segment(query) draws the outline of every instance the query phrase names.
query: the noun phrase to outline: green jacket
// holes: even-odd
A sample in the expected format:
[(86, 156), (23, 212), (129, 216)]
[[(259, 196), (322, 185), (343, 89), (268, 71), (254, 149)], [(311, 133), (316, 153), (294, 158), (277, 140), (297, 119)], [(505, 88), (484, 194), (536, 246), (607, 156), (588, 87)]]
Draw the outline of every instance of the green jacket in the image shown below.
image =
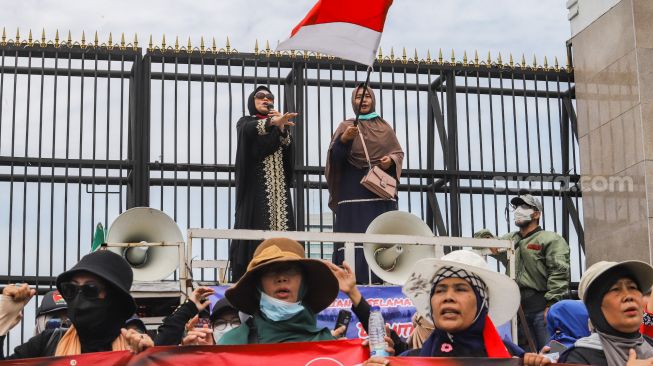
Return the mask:
[[(509, 240), (514, 243), (515, 253), (515, 262), (516, 270), (515, 279), (520, 289), (530, 289), (545, 293), (544, 297), (549, 305), (562, 299), (568, 294), (570, 274), (570, 252), (568, 244), (561, 236), (554, 232), (544, 231), (539, 227), (523, 238), (518, 231), (509, 233), (499, 238)], [(474, 237), (488, 237), (489, 231), (484, 229), (474, 234)], [(506, 265), (507, 257), (505, 252), (495, 256)]]

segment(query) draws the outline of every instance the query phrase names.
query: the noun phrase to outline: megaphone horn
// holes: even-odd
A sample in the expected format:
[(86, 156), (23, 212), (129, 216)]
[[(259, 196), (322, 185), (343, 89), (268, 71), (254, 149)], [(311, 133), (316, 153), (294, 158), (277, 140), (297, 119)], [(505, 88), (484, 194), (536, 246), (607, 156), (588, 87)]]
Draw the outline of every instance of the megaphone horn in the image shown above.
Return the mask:
[[(137, 207), (126, 211), (117, 217), (111, 225), (107, 235), (107, 243), (174, 243), (185, 242), (181, 231), (173, 219), (160, 210), (146, 207)], [(111, 247), (107, 249), (123, 256), (133, 269), (134, 281), (156, 281), (164, 279), (172, 274), (179, 264), (179, 248), (172, 245), (165, 246), (149, 245), (147, 246)]]
[[(389, 283), (403, 285), (408, 278), (413, 269), (413, 264), (419, 259), (435, 257), (440, 257), (444, 254), (441, 246), (392, 244), (375, 244), (365, 243), (364, 248), (365, 258), (370, 269), (383, 280)], [(369, 224), (366, 234), (388, 234), (422, 236), (433, 236), (431, 229), (419, 218), (411, 213), (399, 211), (391, 211), (380, 215)]]

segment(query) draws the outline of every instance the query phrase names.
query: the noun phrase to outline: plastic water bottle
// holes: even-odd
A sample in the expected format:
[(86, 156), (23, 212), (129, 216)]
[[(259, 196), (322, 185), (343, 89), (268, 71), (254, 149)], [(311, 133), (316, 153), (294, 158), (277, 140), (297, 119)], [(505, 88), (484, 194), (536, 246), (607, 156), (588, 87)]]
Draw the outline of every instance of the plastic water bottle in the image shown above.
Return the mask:
[(370, 314), (368, 328), (370, 355), (372, 357), (376, 356), (381, 357), (388, 357), (389, 355), (386, 349), (387, 345), (384, 339), (385, 333), (385, 323), (379, 306), (372, 306)]

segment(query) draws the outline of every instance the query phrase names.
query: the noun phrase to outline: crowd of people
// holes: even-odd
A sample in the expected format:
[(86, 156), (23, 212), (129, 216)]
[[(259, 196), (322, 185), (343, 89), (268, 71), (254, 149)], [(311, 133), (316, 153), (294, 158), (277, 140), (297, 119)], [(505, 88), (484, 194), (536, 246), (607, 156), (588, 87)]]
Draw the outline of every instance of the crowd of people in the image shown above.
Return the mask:
[[(521, 195), (510, 200), (517, 231), (501, 236), (514, 244), (516, 271), (513, 277), (491, 270), (482, 254), (469, 250), (456, 250), (440, 258), (428, 258), (417, 261), (402, 290), (415, 306), (412, 335), (407, 340), (386, 327), (386, 351), (390, 356), (522, 358), (525, 365), (544, 365), (555, 362), (616, 366), (653, 363), (653, 304), (645, 298), (653, 284), (653, 266), (637, 261), (595, 263), (584, 272), (579, 287), (580, 300), (569, 300), (569, 247), (560, 235), (543, 230), (539, 223), (545, 208), (535, 196)], [(225, 297), (211, 307), (207, 298), (215, 293), (210, 287), (198, 287), (188, 296), (188, 300), (165, 319), (153, 337), (149, 335), (142, 321), (135, 316), (136, 304), (130, 293), (133, 277), (131, 266), (118, 254), (102, 250), (90, 253), (56, 278), (56, 290), (45, 295), (39, 308), (33, 337), (6, 356), (0, 346), (0, 358), (7, 359), (72, 355), (91, 352), (129, 350), (136, 352), (158, 345), (234, 345), (332, 340), (344, 337), (344, 327), (333, 329), (318, 326), (316, 315), (332, 303), (340, 291), (350, 297), (353, 311), (367, 332), (371, 308), (357, 287), (361, 283), (381, 283), (379, 277), (368, 278), (368, 267), (361, 252), (356, 252), (356, 273), (346, 264), (341, 246), (336, 244), (332, 262), (306, 258), (304, 246), (293, 240), (280, 237), (263, 241), (233, 241), (229, 254), (233, 285), (225, 291)], [(270, 89), (260, 85), (250, 94), (247, 103), (249, 114), (237, 121), (238, 144), (236, 160), (236, 228), (284, 231), (295, 229), (291, 201), (293, 143), (290, 128), (297, 113), (281, 113), (274, 109), (274, 96)], [(360, 184), (372, 164), (399, 181), (404, 154), (391, 126), (376, 112), (374, 90), (361, 84), (352, 92), (352, 106), (357, 118), (342, 121), (334, 133), (328, 150), (325, 174), (329, 189), (329, 206), (335, 214), (335, 232), (364, 232), (372, 220), (382, 213), (397, 209), (397, 197), (382, 197)], [(26, 285), (4, 286), (0, 300), (0, 343), (4, 343), (7, 333), (22, 320), (22, 310), (36, 293)], [(501, 337), (496, 327), (520, 314), (518, 345)], [(386, 365), (392, 361), (384, 357), (371, 357), (365, 365)], [(508, 254), (493, 249), (488, 255), (505, 262)], [(496, 237), (487, 229), (473, 234), (477, 238)]]
[[(264, 240), (257, 248), (244, 274), (208, 312), (209, 303), (206, 298), (214, 293), (209, 287), (197, 287), (187, 301), (166, 318), (153, 339), (148, 335), (142, 322), (133, 316), (136, 306), (129, 292), (132, 282), (132, 269), (120, 255), (102, 250), (88, 254), (69, 270), (59, 275), (56, 280), (57, 290), (46, 295), (38, 311), (34, 336), (25, 343), (16, 347), (11, 355), (0, 355), (4, 359), (73, 355), (92, 352), (126, 350), (138, 352), (156, 345), (228, 345), (333, 340), (342, 337), (343, 328), (331, 330), (317, 325), (316, 314), (331, 305), (340, 290), (351, 298), (353, 310), (367, 331), (370, 308), (358, 289), (355, 276), (347, 264), (339, 266), (327, 261), (306, 258), (302, 244), (285, 237)], [(421, 341), (402, 339), (388, 327), (386, 341), (388, 354), (403, 357), (480, 357), (499, 358), (522, 357), (525, 365), (546, 365), (556, 359), (560, 362), (603, 366), (650, 364), (653, 360), (653, 338), (649, 337), (652, 325), (643, 318), (652, 316), (649, 310), (653, 305), (643, 297), (653, 284), (653, 266), (640, 261), (600, 262), (589, 267), (582, 276), (579, 288), (580, 300), (562, 300), (551, 306), (546, 315), (547, 343), (539, 352), (526, 352), (516, 344), (500, 337), (494, 324), (504, 324), (516, 315), (521, 302), (520, 290), (516, 281), (501, 273), (491, 270), (482, 256), (470, 250), (456, 250), (439, 259), (429, 258), (418, 261), (402, 289), (415, 305), (417, 315), (430, 324), (417, 331)], [(25, 285), (10, 285), (3, 289), (0, 304), (0, 341), (4, 342), (7, 332), (20, 322), (22, 309), (36, 292)], [(369, 366), (392, 364), (385, 357), (372, 357), (365, 364)], [(212, 326), (196, 327), (200, 319), (207, 319)], [(563, 345), (552, 358), (554, 343)]]

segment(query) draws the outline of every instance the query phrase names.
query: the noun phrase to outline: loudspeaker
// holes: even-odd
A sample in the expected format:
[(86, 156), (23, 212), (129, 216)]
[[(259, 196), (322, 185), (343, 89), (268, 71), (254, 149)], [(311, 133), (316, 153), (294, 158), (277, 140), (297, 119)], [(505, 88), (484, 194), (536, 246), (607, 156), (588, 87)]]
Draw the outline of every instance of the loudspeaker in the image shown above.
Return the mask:
[[(402, 245), (376, 244), (364, 243), (364, 255), (370, 269), (378, 276), (386, 282), (399, 285), (403, 285), (412, 272), (414, 263), (421, 259), (434, 257), (438, 258), (444, 255), (442, 246), (420, 245)], [(411, 213), (400, 211), (390, 211), (380, 215), (370, 223), (365, 234), (385, 234), (427, 236), (435, 236), (430, 228), (419, 218)]]
[[(145, 242), (150, 243), (161, 242), (176, 243), (185, 241), (181, 231), (174, 220), (160, 210), (146, 207), (137, 207), (128, 210), (118, 216), (111, 225), (106, 239), (107, 243), (130, 243)], [(179, 265), (179, 246), (166, 246), (132, 247), (128, 248), (116, 247), (111, 247), (107, 249), (123, 256), (131, 266), (134, 274), (134, 281), (156, 281), (164, 279), (171, 275)]]

